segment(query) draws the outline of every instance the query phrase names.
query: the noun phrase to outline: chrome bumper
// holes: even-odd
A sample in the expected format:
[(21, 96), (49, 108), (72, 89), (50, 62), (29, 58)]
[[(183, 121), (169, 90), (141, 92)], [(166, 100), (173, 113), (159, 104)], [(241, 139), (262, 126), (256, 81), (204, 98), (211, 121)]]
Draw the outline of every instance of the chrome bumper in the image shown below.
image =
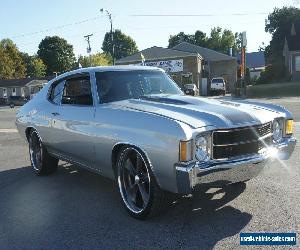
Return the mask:
[(177, 183), (178, 193), (185, 194), (191, 193), (197, 186), (214, 187), (220, 187), (228, 184), (245, 181), (256, 177), (264, 167), (270, 158), (275, 157), (282, 159), (288, 159), (294, 150), (296, 143), (296, 138), (292, 137), (284, 138), (283, 141), (273, 147), (261, 153), (241, 158), (236, 158), (224, 161), (210, 161), (201, 163), (197, 162), (193, 162), (187, 165), (179, 164), (175, 164)]

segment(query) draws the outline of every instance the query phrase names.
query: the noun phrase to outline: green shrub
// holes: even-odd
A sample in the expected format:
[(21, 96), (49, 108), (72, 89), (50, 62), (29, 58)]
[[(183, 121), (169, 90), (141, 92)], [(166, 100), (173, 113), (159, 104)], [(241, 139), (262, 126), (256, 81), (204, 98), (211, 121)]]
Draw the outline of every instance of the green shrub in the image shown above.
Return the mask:
[(266, 84), (284, 81), (289, 81), (290, 79), (290, 75), (286, 68), (283, 64), (279, 63), (275, 64), (273, 64), (266, 66), (265, 70), (262, 72), (261, 73), (260, 77), (256, 80), (256, 84)]

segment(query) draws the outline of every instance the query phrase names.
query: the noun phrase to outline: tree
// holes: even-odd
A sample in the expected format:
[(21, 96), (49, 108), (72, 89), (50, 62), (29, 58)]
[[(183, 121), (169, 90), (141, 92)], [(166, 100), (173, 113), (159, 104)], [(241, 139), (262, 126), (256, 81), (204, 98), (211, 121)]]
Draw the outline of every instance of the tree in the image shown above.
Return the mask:
[(13, 66), (13, 62), (12, 60), (1, 46), (0, 49), (0, 79), (9, 79), (13, 78), (13, 72), (14, 74)]
[(208, 39), (209, 48), (214, 50), (219, 51), (221, 47), (221, 43), (222, 29), (220, 27), (216, 27), (212, 29), (211, 30), (210, 37)]
[(42, 60), (39, 58), (37, 57), (33, 57), (31, 63), (31, 71), (29, 76), (34, 77), (42, 77), (46, 76), (46, 67)]
[(91, 57), (87, 56), (80, 56), (78, 60), (78, 62), (82, 67), (99, 66), (104, 66), (111, 65), (112, 59), (109, 54), (103, 53), (98, 53), (91, 55)]
[(26, 53), (21, 53), (23, 60), (26, 66), (27, 77), (42, 77), (46, 76), (46, 67), (42, 60), (36, 55), (32, 56), (31, 56)]
[(207, 39), (206, 33), (205, 33), (201, 31), (197, 30), (195, 33), (194, 38), (195, 44), (202, 47), (206, 47), (208, 46), (207, 42), (208, 38)]
[(0, 79), (5, 79), (24, 78), (26, 75), (26, 67), (22, 59), (21, 54), (17, 47), (13, 42), (12, 40), (8, 39), (4, 39), (0, 41)]
[(47, 75), (52, 75), (54, 71), (62, 73), (71, 70), (75, 65), (76, 59), (73, 50), (73, 46), (64, 39), (57, 36), (48, 36), (43, 39), (39, 45), (39, 48), (37, 53), (39, 57), (43, 62), (46, 66), (47, 70), (46, 71)]
[(266, 46), (264, 42), (262, 42), (261, 45), (259, 45), (258, 51), (260, 52), (264, 52), (266, 50)]
[(185, 34), (184, 32), (181, 32), (176, 35), (171, 35), (169, 38), (169, 43), (168, 48), (171, 48), (181, 43), (182, 42), (186, 42), (190, 43), (195, 44), (195, 39), (194, 35)]
[(228, 54), (229, 47), (230, 48), (232, 48), (234, 54), (238, 54), (239, 51), (238, 50), (237, 39), (238, 33), (233, 34), (233, 32), (227, 29), (224, 29), (222, 34), (221, 41), (221, 45), (219, 51), (224, 52), (222, 53)]
[(269, 14), (267, 20), (266, 19), (265, 31), (271, 34), (272, 38), (269, 45), (265, 48), (265, 54), (268, 64), (275, 63), (282, 63), (282, 52), (286, 35), (290, 32), (291, 28), (291, 24), (295, 21), (300, 19), (300, 9), (293, 7), (285, 7), (281, 8), (275, 8), (272, 13)]
[(277, 82), (289, 80), (288, 72), (287, 72), (286, 68), (282, 66), (282, 63), (274, 63), (269, 65), (268, 65), (262, 73), (261, 71), (260, 77), (256, 80), (256, 84), (265, 84)]
[(300, 9), (293, 7), (284, 7), (282, 8), (274, 8), (273, 12), (268, 15), (265, 26), (265, 31), (271, 34), (272, 38), (269, 45), (263, 47), (264, 51), (266, 60), (266, 64), (269, 65), (266, 69), (261, 75), (257, 82), (258, 83), (265, 83), (282, 81), (289, 80), (290, 76), (284, 64), (282, 53), (286, 35), (290, 34), (291, 28), (292, 23), (300, 19)]
[(230, 47), (233, 49), (233, 54), (238, 54), (239, 48), (240, 38), (239, 33), (235, 33), (235, 35), (232, 31), (225, 29), (223, 31), (221, 27), (216, 27), (212, 29), (209, 37), (203, 32), (198, 30), (193, 34), (186, 34), (183, 32), (181, 32), (176, 35), (171, 35), (169, 39), (169, 43), (168, 48), (172, 48), (182, 42), (186, 42), (218, 51), (219, 52), (227, 54)]
[[(119, 59), (133, 54), (139, 51), (138, 50), (138, 49), (135, 41), (129, 36), (128, 36), (121, 32), (121, 30), (116, 29), (113, 33), (114, 51), (114, 55), (115, 59)], [(105, 35), (102, 45), (102, 49), (105, 53), (109, 53), (112, 57), (112, 54), (111, 35), (108, 31)]]

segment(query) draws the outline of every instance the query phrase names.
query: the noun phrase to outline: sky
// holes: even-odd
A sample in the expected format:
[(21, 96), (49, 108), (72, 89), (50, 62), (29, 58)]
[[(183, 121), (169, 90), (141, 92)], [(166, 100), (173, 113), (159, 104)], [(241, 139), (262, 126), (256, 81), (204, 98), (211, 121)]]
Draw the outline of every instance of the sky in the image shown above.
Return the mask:
[[(136, 41), (139, 51), (154, 46), (167, 47), (169, 36), (182, 32), (193, 34), (197, 29), (209, 34), (212, 27), (219, 26), (237, 32), (247, 31), (248, 52), (256, 51), (263, 42), (267, 45), (272, 37), (264, 32), (265, 20), (275, 7), (291, 6), (300, 7), (300, 0), (253, 0), (249, 1), (233, 0), (212, 0), (208, 1), (198, 0), (152, 0), (148, 1), (136, 0), (86, 0), (82, 1), (70, 0), (28, 0), (24, 1), (14, 0), (2, 0), (0, 4), (0, 39), (11, 38), (21, 51), (32, 55), (37, 52), (40, 41), (46, 36), (57, 35), (66, 39), (74, 48), (75, 56), (86, 55), (87, 43), (83, 37), (92, 33), (91, 42), (92, 53), (100, 52), (105, 33), (111, 29), (108, 17), (100, 13), (101, 8), (107, 9), (112, 15), (114, 29), (118, 29), (130, 36)], [(167, 15), (185, 15), (183, 16), (165, 16)], [(136, 16), (138, 15), (155, 15), (153, 16)]]

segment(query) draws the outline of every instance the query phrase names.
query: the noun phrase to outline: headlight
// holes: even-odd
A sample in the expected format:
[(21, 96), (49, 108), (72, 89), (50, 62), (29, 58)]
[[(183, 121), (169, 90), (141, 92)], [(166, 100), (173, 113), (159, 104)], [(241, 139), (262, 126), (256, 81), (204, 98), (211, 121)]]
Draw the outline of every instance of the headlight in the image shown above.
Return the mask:
[(195, 155), (197, 159), (197, 160), (201, 161), (208, 160), (210, 156), (210, 146), (211, 148), (210, 141), (210, 135), (200, 135), (196, 137), (195, 142)]
[(273, 123), (273, 139), (276, 143), (277, 142), (282, 139), (282, 124), (279, 120), (275, 120)]

